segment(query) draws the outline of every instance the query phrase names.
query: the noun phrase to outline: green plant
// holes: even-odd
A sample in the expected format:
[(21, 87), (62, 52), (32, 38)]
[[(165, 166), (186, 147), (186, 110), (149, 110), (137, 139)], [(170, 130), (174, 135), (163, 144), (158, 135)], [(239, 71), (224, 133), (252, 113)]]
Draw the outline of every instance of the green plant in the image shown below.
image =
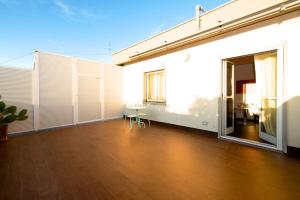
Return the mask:
[(6, 104), (2, 101), (0, 101), (0, 126), (2, 125), (6, 125), (13, 122), (17, 120), (20, 121), (26, 120), (28, 118), (27, 114), (27, 110), (25, 109), (21, 110), (18, 114), (17, 111), (17, 107), (15, 106), (10, 106), (6, 107)]

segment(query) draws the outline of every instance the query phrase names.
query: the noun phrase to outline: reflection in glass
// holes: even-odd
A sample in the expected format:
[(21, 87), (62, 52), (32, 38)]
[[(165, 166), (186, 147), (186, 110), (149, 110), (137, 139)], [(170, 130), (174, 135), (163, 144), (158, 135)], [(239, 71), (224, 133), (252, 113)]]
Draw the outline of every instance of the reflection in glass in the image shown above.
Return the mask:
[(156, 78), (157, 78), (155, 73), (150, 73), (152, 74), (148, 74), (148, 95), (147, 93), (148, 97), (146, 97), (150, 100), (156, 100), (157, 94), (157, 83)]
[(157, 73), (158, 81), (158, 100), (160, 101), (164, 101), (165, 97), (165, 75), (164, 71), (159, 72)]
[(269, 135), (276, 137), (276, 100), (274, 99), (262, 99), (261, 106), (261, 131), (266, 133)]
[(226, 102), (227, 106), (226, 105), (227, 109), (227, 117), (226, 115), (227, 119), (227, 125), (226, 123), (227, 128), (232, 127), (233, 125), (233, 113), (234, 115), (233, 110), (233, 100), (231, 97), (229, 100), (228, 98)]
[(233, 73), (233, 64), (231, 63), (227, 63), (227, 85), (226, 83), (227, 87), (227, 96), (232, 96), (233, 86), (233, 79), (232, 81), (233, 76), (232, 71)]

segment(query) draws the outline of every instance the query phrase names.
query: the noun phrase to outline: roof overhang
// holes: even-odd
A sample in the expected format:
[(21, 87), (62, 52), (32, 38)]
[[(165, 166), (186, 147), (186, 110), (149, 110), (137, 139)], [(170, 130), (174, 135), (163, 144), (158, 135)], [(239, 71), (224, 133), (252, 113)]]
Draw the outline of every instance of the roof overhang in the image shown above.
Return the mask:
[[(208, 12), (201, 16), (198, 20), (194, 18), (162, 33), (122, 50), (113, 54), (113, 60), (114, 64), (123, 66), (163, 54), (184, 46), (212, 37), (234, 30), (269, 19), (300, 9), (300, 0), (253, 0), (250, 5), (248, 0), (239, 0), (237, 1), (232, 1), (214, 10)], [(195, 25), (200, 21), (200, 29)]]

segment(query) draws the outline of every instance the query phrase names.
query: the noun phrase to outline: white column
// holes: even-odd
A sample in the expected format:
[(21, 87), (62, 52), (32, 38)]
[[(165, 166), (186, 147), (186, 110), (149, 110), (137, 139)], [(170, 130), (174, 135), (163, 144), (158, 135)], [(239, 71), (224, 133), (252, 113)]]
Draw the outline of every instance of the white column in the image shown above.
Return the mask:
[(34, 130), (38, 130), (39, 128), (39, 54), (41, 54), (37, 51), (35, 51), (34, 55), (34, 59), (35, 59), (34, 63), (33, 78), (32, 76), (33, 82), (33, 86), (32, 84), (33, 91), (32, 96), (33, 94), (33, 101), (34, 117)]
[(72, 58), (72, 98), (73, 116), (73, 124), (77, 124), (78, 122), (78, 79), (77, 64), (77, 60), (76, 58)]
[(101, 77), (100, 80), (100, 88), (101, 92), (100, 90), (101, 111), (101, 119), (104, 120), (105, 118), (105, 96), (104, 98), (105, 92), (104, 93), (105, 87), (105, 65), (106, 64), (102, 63), (100, 65), (100, 74), (101, 72), (100, 77)]

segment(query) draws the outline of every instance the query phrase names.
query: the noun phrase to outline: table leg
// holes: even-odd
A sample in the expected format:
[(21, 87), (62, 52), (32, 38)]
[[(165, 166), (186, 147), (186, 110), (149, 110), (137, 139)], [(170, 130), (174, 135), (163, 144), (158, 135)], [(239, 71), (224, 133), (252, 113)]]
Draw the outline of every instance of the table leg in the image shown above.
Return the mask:
[(248, 110), (244, 109), (244, 125), (247, 125), (247, 111)]

